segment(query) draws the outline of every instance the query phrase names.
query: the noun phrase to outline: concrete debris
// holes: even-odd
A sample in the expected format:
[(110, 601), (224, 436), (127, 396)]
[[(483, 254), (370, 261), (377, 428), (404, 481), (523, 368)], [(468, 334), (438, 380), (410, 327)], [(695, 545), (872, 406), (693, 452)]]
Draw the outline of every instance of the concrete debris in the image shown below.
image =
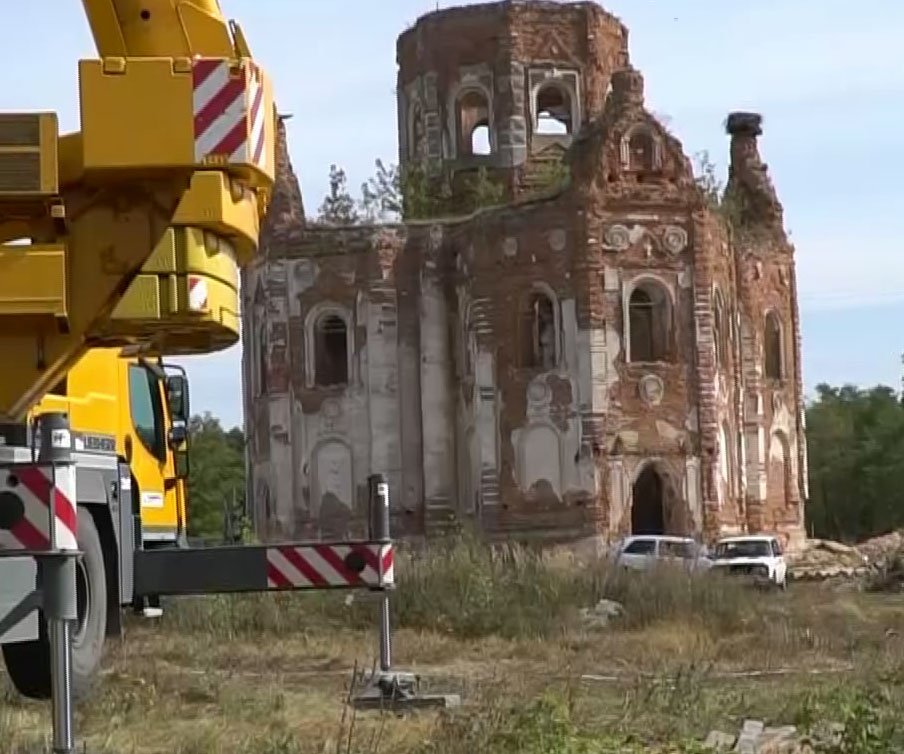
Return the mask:
[(758, 743), (763, 733), (765, 727), (763, 721), (753, 720), (745, 720), (735, 748), (739, 754), (758, 754)]
[(828, 540), (816, 539), (807, 540), (797, 552), (788, 554), (789, 578), (799, 580), (862, 579), (896, 568), (904, 549), (904, 532), (895, 532), (890, 534), (877, 537), (852, 546)]
[(837, 744), (842, 728), (836, 724), (824, 726), (825, 730), (812, 737), (804, 735), (793, 726), (767, 727), (761, 720), (745, 720), (738, 736), (717, 730), (710, 732), (703, 744), (704, 748), (717, 754), (814, 754), (816, 743)]
[(897, 531), (889, 534), (874, 538), (862, 543), (857, 546), (858, 551), (868, 559), (869, 563), (878, 566), (887, 563), (904, 549), (904, 532)]
[(601, 599), (594, 608), (583, 608), (581, 611), (581, 617), (585, 627), (589, 629), (608, 628), (612, 620), (617, 618), (624, 614), (624, 608), (620, 603), (611, 600)]

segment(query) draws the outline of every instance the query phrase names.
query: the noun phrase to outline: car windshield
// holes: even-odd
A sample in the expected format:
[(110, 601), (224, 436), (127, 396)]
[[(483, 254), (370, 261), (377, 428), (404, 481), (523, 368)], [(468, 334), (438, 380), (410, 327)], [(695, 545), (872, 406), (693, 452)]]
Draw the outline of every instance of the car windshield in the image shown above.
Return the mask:
[(766, 557), (771, 556), (772, 550), (768, 540), (744, 540), (740, 541), (721, 542), (717, 544), (712, 555), (716, 559), (746, 558), (757, 557)]

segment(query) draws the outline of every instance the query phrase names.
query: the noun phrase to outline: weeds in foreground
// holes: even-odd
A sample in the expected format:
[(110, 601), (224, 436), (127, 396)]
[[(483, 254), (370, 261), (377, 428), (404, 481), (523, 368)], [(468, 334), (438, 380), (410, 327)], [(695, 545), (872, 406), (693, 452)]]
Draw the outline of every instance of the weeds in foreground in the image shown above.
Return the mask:
[[(397, 565), (398, 588), (392, 597), (393, 627), (429, 631), (470, 639), (494, 636), (509, 638), (551, 638), (579, 625), (581, 608), (591, 607), (603, 599), (615, 600), (625, 606), (623, 627), (636, 630), (661, 621), (682, 621), (702, 625), (718, 634), (736, 630), (754, 614), (750, 593), (740, 584), (711, 574), (691, 575), (671, 569), (660, 569), (647, 573), (623, 573), (605, 559), (582, 564), (564, 563), (542, 553), (518, 546), (491, 548), (475, 539), (465, 537), (421, 551), (402, 554)], [(180, 601), (165, 619), (178, 629), (200, 630), (228, 638), (266, 634), (282, 635), (323, 628), (324, 623), (367, 629), (374, 623), (375, 600), (366, 596), (318, 593), (211, 597)]]

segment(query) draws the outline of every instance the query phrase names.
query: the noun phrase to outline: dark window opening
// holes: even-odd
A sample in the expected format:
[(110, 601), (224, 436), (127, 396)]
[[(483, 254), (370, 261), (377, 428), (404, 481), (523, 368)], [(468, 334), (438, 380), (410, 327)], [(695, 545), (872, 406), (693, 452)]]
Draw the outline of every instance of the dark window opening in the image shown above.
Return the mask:
[(717, 366), (724, 366), (726, 355), (726, 343), (725, 341), (726, 331), (724, 319), (724, 308), (721, 296), (716, 292), (714, 308), (714, 334), (716, 362)]
[(348, 356), (348, 334), (346, 324), (342, 318), (336, 315), (326, 315), (318, 320), (315, 326), (315, 363), (316, 385), (326, 387), (348, 384), (349, 379)]
[(411, 142), (409, 146), (409, 155), (415, 159), (420, 159), (426, 156), (426, 135), (422, 109), (419, 104), (414, 104), (412, 111), (411, 134)]
[(651, 134), (644, 129), (640, 129), (633, 132), (629, 138), (628, 143), (628, 166), (631, 171), (653, 171), (655, 167), (655, 144)]
[(556, 341), (554, 304), (549, 297), (538, 292), (529, 298), (523, 314), (523, 366), (530, 368), (552, 369), (556, 362)]
[(631, 362), (652, 362), (665, 360), (668, 356), (669, 340), (669, 307), (667, 295), (660, 286), (646, 284), (634, 290), (629, 301), (630, 356)]
[(660, 535), (665, 533), (664, 489), (663, 480), (659, 474), (652, 466), (648, 466), (641, 473), (634, 485), (633, 492), (633, 501), (631, 517), (633, 534)]
[(150, 370), (138, 365), (129, 365), (129, 397), (131, 418), (135, 433), (145, 448), (161, 462), (166, 461), (166, 440), (164, 432), (164, 415), (160, 381)]
[(262, 325), (259, 331), (259, 335), (257, 373), (257, 393), (260, 397), (266, 395), (268, 390), (268, 379), (269, 365), (268, 350), (269, 350), (266, 325)]
[(536, 103), (537, 121), (535, 125), (536, 133), (544, 135), (565, 135), (573, 133), (572, 104), (570, 95), (558, 85), (548, 83), (537, 92)]
[(459, 99), (458, 106), (459, 136), (459, 151), (462, 156), (491, 154), (493, 150), (493, 141), (490, 126), (488, 99), (480, 92), (472, 90), (466, 93)]
[(782, 328), (781, 323), (775, 313), (771, 312), (766, 315), (765, 336), (765, 373), (767, 378), (777, 380), (783, 378), (782, 340)]

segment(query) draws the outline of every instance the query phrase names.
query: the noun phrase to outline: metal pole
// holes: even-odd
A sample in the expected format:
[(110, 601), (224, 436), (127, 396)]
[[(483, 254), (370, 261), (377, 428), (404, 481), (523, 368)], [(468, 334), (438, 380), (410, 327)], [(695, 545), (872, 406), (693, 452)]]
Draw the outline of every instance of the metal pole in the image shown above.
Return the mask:
[[(369, 477), (370, 505), (370, 537), (373, 541), (390, 542), (390, 512), (389, 491), (385, 476), (381, 474), (374, 474)], [(384, 590), (380, 602), (380, 622), (379, 626), (380, 640), (380, 667), (382, 672), (387, 673), (391, 670), (391, 646), (389, 593)]]
[(66, 555), (49, 555), (41, 558), (42, 580), (44, 591), (44, 612), (47, 622), (50, 645), (53, 728), (53, 750), (55, 754), (69, 754), (74, 748), (72, 684), (71, 624), (77, 617), (75, 588), (76, 570), (74, 557)]
[(55, 754), (70, 754), (74, 748), (72, 683), (72, 646), (71, 625), (77, 618), (76, 579), (76, 553), (62, 552), (56, 536), (56, 471), (59, 466), (71, 464), (71, 439), (68, 416), (63, 413), (46, 413), (39, 418), (40, 446), (37, 463), (53, 465), (54, 474), (50, 500), (50, 525), (52, 553), (40, 558), (44, 596), (44, 614), (47, 622), (50, 645), (53, 728), (53, 750)]

